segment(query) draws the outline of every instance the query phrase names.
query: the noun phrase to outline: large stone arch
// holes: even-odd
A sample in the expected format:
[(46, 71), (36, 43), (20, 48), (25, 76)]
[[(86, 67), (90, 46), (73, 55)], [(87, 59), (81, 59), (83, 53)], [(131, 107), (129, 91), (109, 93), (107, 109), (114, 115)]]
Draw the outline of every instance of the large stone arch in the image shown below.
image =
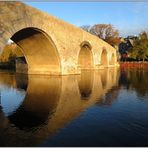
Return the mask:
[[(40, 29), (31, 27), (30, 27), (17, 31), (11, 38), (11, 40), (15, 42), (20, 48), (22, 51), (26, 59), (28, 66), (28, 73), (30, 74), (34, 74), (38, 73), (43, 74), (60, 74), (61, 72), (60, 66), (61, 68), (58, 52), (55, 45), (52, 40), (45, 32)], [(23, 66), (22, 64), (21, 67)]]
[(80, 48), (80, 49), (78, 57), (78, 68), (83, 69), (89, 69), (93, 68), (94, 65), (93, 60), (93, 55), (91, 50), (92, 48), (89, 42), (85, 41), (81, 43)]

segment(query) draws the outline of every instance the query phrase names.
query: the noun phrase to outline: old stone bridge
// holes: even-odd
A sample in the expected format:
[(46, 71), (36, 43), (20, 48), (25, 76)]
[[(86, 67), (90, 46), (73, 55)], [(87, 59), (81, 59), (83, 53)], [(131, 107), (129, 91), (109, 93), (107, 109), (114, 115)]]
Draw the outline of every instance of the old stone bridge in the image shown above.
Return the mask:
[(26, 72), (30, 74), (50, 74), (54, 75), (77, 74), (81, 72), (81, 69), (97, 69), (107, 67), (113, 67), (118, 65), (116, 55), (116, 50), (111, 46), (102, 40), (93, 35), (90, 34), (75, 26), (65, 22), (64, 21), (24, 4), (20, 2), (0, 2), (0, 51), (2, 51), (4, 47), (7, 43), (9, 39), (13, 40), (17, 44), (24, 55), (27, 64), (21, 64), (21, 67), (18, 63), (18, 72)]

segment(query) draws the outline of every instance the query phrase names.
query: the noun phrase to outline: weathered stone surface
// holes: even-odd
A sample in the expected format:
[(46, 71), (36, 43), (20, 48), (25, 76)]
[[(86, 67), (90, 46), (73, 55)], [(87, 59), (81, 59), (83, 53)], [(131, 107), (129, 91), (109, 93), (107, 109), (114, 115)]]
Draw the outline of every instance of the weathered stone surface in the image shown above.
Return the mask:
[[(104, 67), (117, 66), (118, 64), (116, 61), (116, 50), (111, 46), (102, 40), (84, 31), (83, 30), (63, 21), (31, 7), (20, 2), (0, 2), (0, 50), (2, 51), (7, 42), (11, 38), (17, 44), (20, 46), (25, 57), (28, 65), (28, 73), (33, 74), (75, 74), (80, 73), (80, 67), (83, 67), (85, 69), (90, 68), (99, 68)], [(92, 63), (88, 67), (84, 65), (79, 65), (80, 57), (85, 57), (84, 61), (85, 60), (91, 59), (93, 60), (87, 63)], [(90, 47), (91, 52), (88, 53), (88, 50), (85, 51), (86, 48), (82, 47), (82, 44), (87, 45)], [(102, 54), (107, 57), (105, 58), (101, 56), (104, 49), (106, 54)], [(86, 54), (86, 56), (81, 56), (80, 53)], [(103, 59), (106, 59), (106, 62), (102, 62)], [(28, 36), (22, 37), (22, 36), (29, 34)], [(79, 51), (84, 50), (83, 53)], [(104, 63), (106, 65), (100, 65)], [(32, 34), (29, 33), (32, 32)]]

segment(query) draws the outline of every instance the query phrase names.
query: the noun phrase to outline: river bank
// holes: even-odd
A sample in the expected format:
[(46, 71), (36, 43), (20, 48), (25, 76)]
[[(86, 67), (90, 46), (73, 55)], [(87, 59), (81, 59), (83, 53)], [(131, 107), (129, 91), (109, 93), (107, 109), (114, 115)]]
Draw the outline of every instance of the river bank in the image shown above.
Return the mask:
[(7, 70), (5, 69), (11, 70), (15, 70), (15, 63), (11, 62), (1, 62), (0, 65), (0, 69), (2, 69)]
[(129, 67), (132, 68), (148, 68), (148, 62), (143, 62), (139, 61), (141, 62), (121, 62), (119, 63), (121, 68)]

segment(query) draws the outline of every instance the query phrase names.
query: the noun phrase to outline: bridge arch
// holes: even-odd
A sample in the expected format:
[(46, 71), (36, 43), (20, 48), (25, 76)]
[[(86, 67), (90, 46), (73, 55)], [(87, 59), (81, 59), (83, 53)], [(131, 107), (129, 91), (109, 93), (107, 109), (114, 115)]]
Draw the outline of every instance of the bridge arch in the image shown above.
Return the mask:
[(91, 69), (94, 65), (93, 61), (93, 57), (92, 50), (91, 51), (92, 47), (89, 42), (85, 41), (80, 44), (80, 49), (78, 57), (78, 68), (83, 69)]
[[(61, 72), (61, 65), (60, 61), (59, 54), (55, 45), (51, 37), (42, 30), (37, 28), (31, 27), (26, 27), (28, 28), (24, 28), (16, 32), (11, 38), (12, 42), (13, 41), (19, 46), (23, 53), (26, 60), (28, 66), (27, 70), (28, 72), (26, 73), (34, 74), (38, 73), (39, 74), (60, 74)], [(20, 72), (22, 71), (22, 66), (21, 64), (21, 69), (18, 65), (18, 69), (20, 68), (21, 71)]]
[(116, 61), (115, 54), (116, 53), (112, 53), (110, 59), (110, 63), (108, 64), (113, 65), (114, 65)]
[(106, 49), (104, 47), (101, 53), (101, 61), (100, 61), (102, 66), (105, 67), (109, 66), (108, 65), (108, 58), (107, 54), (108, 54)]

